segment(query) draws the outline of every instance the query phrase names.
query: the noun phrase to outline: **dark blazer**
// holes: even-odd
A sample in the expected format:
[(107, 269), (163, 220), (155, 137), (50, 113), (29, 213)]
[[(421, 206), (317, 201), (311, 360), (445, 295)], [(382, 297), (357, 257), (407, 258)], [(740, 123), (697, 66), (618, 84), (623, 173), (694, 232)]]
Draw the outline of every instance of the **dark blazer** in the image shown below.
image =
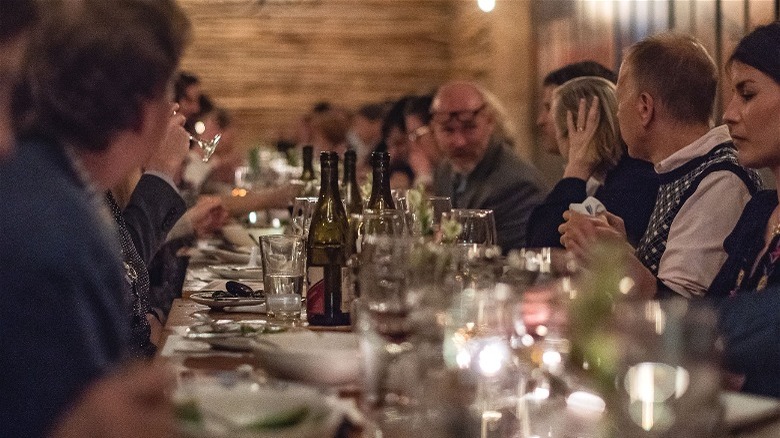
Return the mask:
[(526, 243), (526, 231), (528, 219), (534, 207), (543, 201), (546, 191), (538, 170), (518, 157), (507, 144), (494, 141), (490, 145), (482, 159), (471, 173), (467, 175), (464, 190), (456, 194), (456, 175), (450, 164), (445, 161), (435, 170), (433, 186), (436, 195), (452, 197), (453, 208), (482, 209), (492, 209), (495, 215), (498, 243), (504, 253), (512, 249), (524, 247)]
[(172, 186), (159, 177), (151, 174), (145, 173), (141, 178), (132, 194), (129, 202), (122, 212), (127, 227), (135, 247), (145, 264), (149, 265), (154, 255), (158, 251), (165, 241), (168, 233), (174, 225), (186, 211), (186, 206), (184, 200)]
[[(615, 168), (608, 172), (603, 185), (596, 190), (594, 197), (603, 203), (607, 211), (621, 217), (624, 221), (629, 243), (636, 247), (647, 227), (650, 215), (654, 207), (659, 184), (659, 179), (650, 163), (624, 155)], [(562, 216), (571, 203), (581, 203), (587, 198), (586, 181), (578, 178), (565, 178), (559, 181), (543, 203), (533, 211), (528, 224), (527, 241), (529, 247), (562, 247), (558, 228), (563, 222)]]
[(25, 140), (19, 144), (15, 155), (0, 163), (0, 259), (0, 359), (2, 396), (0, 400), (0, 435), (19, 437), (42, 437), (89, 384), (118, 365), (124, 356), (129, 336), (128, 318), (122, 293), (123, 273), (114, 227), (101, 196), (88, 188), (80, 178), (61, 147), (45, 141)]

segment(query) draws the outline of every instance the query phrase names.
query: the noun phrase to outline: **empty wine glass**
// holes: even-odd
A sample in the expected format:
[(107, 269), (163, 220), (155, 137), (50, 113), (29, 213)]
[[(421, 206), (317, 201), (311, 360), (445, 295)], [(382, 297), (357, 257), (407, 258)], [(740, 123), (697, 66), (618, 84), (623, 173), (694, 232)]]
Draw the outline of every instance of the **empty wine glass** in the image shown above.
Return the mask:
[(291, 225), (293, 234), (308, 239), (308, 233), (311, 222), (311, 216), (318, 200), (318, 197), (296, 197), (293, 205)]
[(191, 134), (189, 135), (189, 139), (194, 142), (203, 152), (202, 162), (208, 162), (210, 158), (213, 154), (217, 146), (221, 139), (221, 134), (217, 133), (211, 140), (203, 140), (194, 136)]
[(446, 213), (451, 211), (452, 207), (451, 198), (448, 196), (429, 196), (428, 200), (433, 210), (433, 222), (435, 226), (439, 225), (441, 221), (442, 214)]
[(492, 210), (480, 209), (453, 209), (449, 212), (443, 213), (443, 217), (458, 222), (461, 226), (461, 234), (455, 239), (455, 243), (484, 245), (491, 246), (497, 244), (497, 235), (494, 214)]

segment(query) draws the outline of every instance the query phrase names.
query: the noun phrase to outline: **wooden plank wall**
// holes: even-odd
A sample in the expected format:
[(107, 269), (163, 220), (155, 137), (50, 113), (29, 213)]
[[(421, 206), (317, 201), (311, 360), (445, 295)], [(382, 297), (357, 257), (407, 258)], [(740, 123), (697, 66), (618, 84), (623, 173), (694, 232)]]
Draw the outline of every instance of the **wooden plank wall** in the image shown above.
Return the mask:
[(181, 67), (197, 74), (202, 80), (204, 90), (220, 104), (233, 112), (241, 145), (248, 147), (271, 141), (317, 101), (329, 100), (353, 109), (366, 102), (397, 98), (404, 94), (426, 91), (453, 77), (478, 79), (504, 99), (516, 124), (527, 127), (520, 130), (526, 138), (520, 142), (526, 149), (533, 141), (527, 114), (532, 108), (534, 77), (518, 86), (509, 76), (528, 76), (528, 58), (508, 56), (513, 51), (532, 53), (527, 1), (499, 0), (495, 11), (489, 14), (479, 11), (475, 0), (305, 0), (301, 5), (291, 0), (178, 0), (194, 23), (194, 38)]
[(244, 142), (271, 140), (279, 129), (290, 123), (319, 100), (328, 100), (352, 108), (366, 102), (397, 98), (404, 94), (429, 89), (448, 77), (451, 57), (449, 49), (449, 22), (453, 14), (452, 4), (447, 0), (319, 0), (309, 4), (269, 3), (261, 7), (250, 7), (251, 1), (179, 0), (194, 22), (194, 40), (183, 62), (183, 68), (194, 72), (201, 77), (204, 89), (222, 105), (233, 111)]

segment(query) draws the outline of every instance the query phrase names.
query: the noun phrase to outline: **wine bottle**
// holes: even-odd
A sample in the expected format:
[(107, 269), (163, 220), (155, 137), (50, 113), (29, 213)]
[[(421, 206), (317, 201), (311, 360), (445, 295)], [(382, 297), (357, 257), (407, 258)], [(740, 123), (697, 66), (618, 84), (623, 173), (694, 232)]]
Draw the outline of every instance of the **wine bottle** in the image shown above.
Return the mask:
[(387, 152), (381, 152), (377, 151), (372, 153), (371, 160), (373, 181), (371, 195), (368, 203), (367, 208), (373, 210), (395, 209), (394, 203), (390, 189), (390, 180), (389, 167), (390, 157)]
[(310, 197), (317, 196), (317, 178), (314, 172), (313, 161), (313, 145), (304, 145), (302, 148), (302, 155), (303, 167), (301, 177), (303, 184), (302, 196)]
[(304, 145), (302, 148), (302, 169), (301, 180), (305, 182), (308, 181), (314, 180), (315, 178), (313, 166), (313, 146), (309, 145)]
[(312, 216), (307, 245), (307, 275), (310, 286), (307, 292), (307, 319), (311, 326), (338, 326), (350, 324), (350, 315), (351, 299), (347, 282), (349, 278), (346, 265), (348, 225), (346, 212), (340, 198), (338, 182), (338, 154), (334, 152), (322, 152), (320, 157), (321, 169), (321, 185), (319, 197)]
[(359, 186), (357, 182), (356, 171), (356, 166), (357, 156), (355, 151), (351, 149), (344, 152), (344, 170), (342, 184), (344, 197), (343, 201), (348, 215), (355, 214), (361, 214), (363, 210), (363, 205)]

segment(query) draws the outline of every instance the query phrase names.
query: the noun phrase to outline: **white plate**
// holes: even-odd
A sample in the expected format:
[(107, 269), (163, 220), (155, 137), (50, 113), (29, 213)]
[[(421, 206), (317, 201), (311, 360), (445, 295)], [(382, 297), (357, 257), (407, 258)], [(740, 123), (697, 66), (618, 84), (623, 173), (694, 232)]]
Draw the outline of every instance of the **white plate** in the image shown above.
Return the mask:
[(229, 224), (222, 227), (221, 231), (223, 236), (226, 240), (234, 245), (241, 246), (253, 246), (257, 244), (248, 236), (252, 235), (254, 239), (258, 239), (261, 236), (268, 235), (283, 234), (284, 230), (283, 228), (248, 228), (239, 224)]
[[(264, 385), (238, 377), (224, 376), (222, 377), (187, 377), (180, 380), (174, 399), (181, 413), (183, 407), (200, 413), (200, 421), (185, 421), (180, 413), (180, 423), (185, 433), (190, 436), (206, 437), (303, 438), (329, 438), (333, 437), (344, 415), (335, 406), (334, 401), (313, 388), (296, 384), (283, 383)], [(286, 425), (275, 427), (268, 426), (250, 430), (245, 427), (253, 424), (269, 422), (284, 418), (288, 420)]]
[(229, 265), (214, 265), (208, 266), (208, 270), (217, 275), (223, 278), (239, 280), (244, 279), (262, 280), (262, 267), (253, 267), (242, 265), (231, 264)]
[(200, 252), (208, 256), (214, 257), (223, 262), (228, 263), (242, 264), (245, 265), (250, 262), (251, 247), (246, 247), (242, 246), (236, 248), (238, 252), (219, 248), (211, 247), (199, 248)]
[(213, 292), (200, 292), (191, 294), (189, 298), (193, 301), (199, 304), (203, 304), (215, 309), (220, 309), (225, 307), (248, 306), (252, 306), (266, 303), (265, 302), (265, 298), (245, 297), (241, 297), (216, 299), (212, 298)]
[(758, 423), (772, 418), (776, 418), (780, 416), (780, 400), (749, 394), (734, 392), (723, 392), (721, 395), (721, 400), (725, 408), (725, 415), (724, 422), (729, 429), (735, 429), (747, 426), (754, 423)]
[(318, 384), (341, 385), (359, 382), (361, 375), (361, 358), (357, 335), (353, 333), (331, 332), (316, 332), (308, 330), (297, 330), (266, 336), (259, 336), (252, 339), (256, 357), (265, 369), (274, 375), (285, 378)]
[(189, 339), (205, 340), (241, 337), (251, 337), (268, 333), (278, 333), (287, 329), (285, 327), (270, 323), (265, 320), (247, 320), (243, 321), (223, 320), (216, 320), (213, 325), (202, 323), (194, 324), (186, 328), (185, 337)]

